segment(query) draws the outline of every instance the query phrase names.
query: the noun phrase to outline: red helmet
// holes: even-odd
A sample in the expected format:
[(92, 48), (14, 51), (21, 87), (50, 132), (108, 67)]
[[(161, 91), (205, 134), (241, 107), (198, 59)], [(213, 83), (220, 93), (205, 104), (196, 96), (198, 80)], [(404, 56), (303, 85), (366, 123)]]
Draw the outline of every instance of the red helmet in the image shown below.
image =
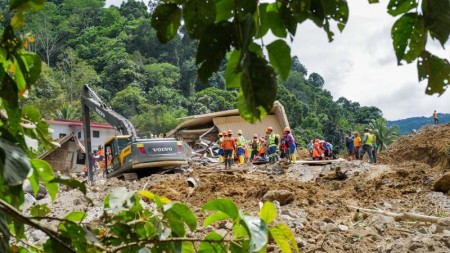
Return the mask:
[(253, 138), (258, 138), (258, 136), (259, 135), (255, 134), (254, 133)]
[(232, 130), (228, 130), (227, 133), (228, 135), (232, 135), (233, 134)]

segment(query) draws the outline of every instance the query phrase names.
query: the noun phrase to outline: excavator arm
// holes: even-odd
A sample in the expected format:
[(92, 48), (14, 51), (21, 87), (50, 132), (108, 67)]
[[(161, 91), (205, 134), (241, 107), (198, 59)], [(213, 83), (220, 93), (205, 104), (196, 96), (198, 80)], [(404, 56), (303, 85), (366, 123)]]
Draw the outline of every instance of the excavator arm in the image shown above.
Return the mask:
[(84, 113), (90, 109), (96, 113), (104, 119), (115, 128), (119, 132), (123, 135), (131, 135), (133, 140), (137, 139), (136, 132), (134, 127), (130, 121), (107, 106), (87, 84), (85, 84), (81, 96), (81, 100), (83, 107)]
[(91, 154), (92, 154), (91, 140), (90, 119), (90, 109), (96, 113), (104, 119), (110, 124), (119, 132), (123, 135), (131, 135), (132, 140), (135, 141), (137, 138), (136, 132), (134, 127), (130, 121), (107, 106), (87, 84), (85, 84), (82, 89), (81, 96), (82, 109), (83, 117), (83, 127), (87, 156), (90, 159), (87, 159), (88, 171), (88, 178), (90, 183), (94, 182), (93, 181), (93, 167)]

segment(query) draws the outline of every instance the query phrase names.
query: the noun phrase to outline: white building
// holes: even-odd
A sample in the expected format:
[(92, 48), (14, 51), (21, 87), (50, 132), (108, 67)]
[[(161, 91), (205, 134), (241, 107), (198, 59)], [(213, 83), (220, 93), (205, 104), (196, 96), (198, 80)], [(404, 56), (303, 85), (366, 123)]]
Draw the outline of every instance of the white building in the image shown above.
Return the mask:
[[(53, 132), (52, 137), (53, 140), (57, 140), (69, 135), (73, 133), (83, 145), (85, 145), (83, 127), (83, 122), (81, 121), (60, 119), (55, 119), (51, 120), (46, 120)], [(118, 134), (114, 128), (109, 124), (103, 123), (99, 123), (91, 122), (91, 145), (92, 151), (96, 151), (99, 145), (103, 146), (105, 141), (112, 136)]]

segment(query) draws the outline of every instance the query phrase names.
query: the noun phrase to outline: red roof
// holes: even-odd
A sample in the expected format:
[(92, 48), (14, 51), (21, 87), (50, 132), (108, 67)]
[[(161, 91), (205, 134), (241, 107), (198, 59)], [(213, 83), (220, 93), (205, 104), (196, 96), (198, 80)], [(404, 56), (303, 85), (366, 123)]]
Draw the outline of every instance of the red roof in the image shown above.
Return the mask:
[[(81, 121), (74, 120), (60, 119), (53, 119), (51, 120), (47, 120), (48, 123), (52, 123), (56, 124), (74, 126), (83, 126), (83, 122)], [(93, 128), (114, 129), (110, 124), (105, 123), (91, 122), (90, 125)]]

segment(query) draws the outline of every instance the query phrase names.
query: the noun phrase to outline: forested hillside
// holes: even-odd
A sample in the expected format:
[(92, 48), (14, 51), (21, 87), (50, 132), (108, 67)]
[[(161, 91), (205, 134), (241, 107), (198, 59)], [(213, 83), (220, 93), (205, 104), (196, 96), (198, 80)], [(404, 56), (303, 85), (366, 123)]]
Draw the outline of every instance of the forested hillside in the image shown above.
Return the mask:
[[(191, 41), (184, 28), (180, 29), (175, 39), (166, 44), (160, 44), (151, 25), (151, 16), (155, 6), (151, 1), (148, 7), (141, 1), (129, 0), (119, 7), (113, 6), (105, 8), (103, 0), (49, 0), (43, 10), (28, 15), (26, 26), (22, 31), (24, 35), (31, 31), (35, 42), (28, 44), (28, 49), (39, 54), (44, 64), (42, 73), (39, 81), (23, 104), (33, 104), (40, 109), (43, 115), (48, 118), (81, 119), (79, 96), (83, 84), (89, 83), (105, 101), (117, 111), (131, 120), (142, 135), (165, 132), (171, 129), (180, 122), (176, 119), (184, 116), (226, 110), (235, 108), (237, 90), (225, 88), (224, 77), (225, 65), (206, 83), (201, 83), (197, 76), (196, 54), (197, 42)], [(290, 76), (286, 82), (279, 82), (277, 97), (285, 107), (292, 128), (297, 136), (301, 136), (301, 143), (313, 138), (324, 138), (339, 147), (344, 131), (358, 128), (383, 115), (377, 107), (366, 107), (342, 97), (335, 101), (331, 95), (324, 87), (325, 80), (318, 74), (304, 66), (298, 58), (294, 57)], [(7, 23), (11, 18), (7, 12), (7, 1), (0, 1), (0, 7)]]
[[(414, 129), (418, 130), (424, 126), (428, 124), (434, 124), (434, 121), (432, 116), (428, 117), (414, 117), (403, 119), (392, 121), (388, 121), (388, 126), (392, 126), (396, 125), (399, 126), (399, 134), (401, 135), (405, 135), (411, 133)], [(441, 124), (450, 123), (450, 114), (448, 114), (438, 113), (438, 117), (440, 125)]]

